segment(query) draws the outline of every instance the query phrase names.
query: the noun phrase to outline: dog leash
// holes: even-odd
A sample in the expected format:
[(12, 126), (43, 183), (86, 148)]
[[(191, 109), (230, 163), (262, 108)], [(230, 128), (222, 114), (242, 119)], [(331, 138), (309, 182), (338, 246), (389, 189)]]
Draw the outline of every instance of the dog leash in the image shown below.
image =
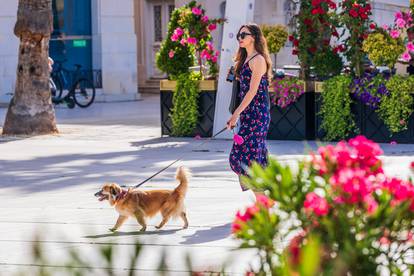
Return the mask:
[[(133, 188), (137, 188), (141, 186), (145, 183), (152, 179), (161, 173), (169, 168), (176, 163), (183, 159), (184, 157), (188, 152), (186, 152), (180, 157), (169, 164), (165, 167), (160, 170), (154, 174), (133, 187)], [(207, 138), (204, 142), (198, 145), (197, 147), (200, 147), (204, 145), (220, 134), (224, 132), (227, 128), (228, 127), (225, 127), (217, 133), (211, 137)]]

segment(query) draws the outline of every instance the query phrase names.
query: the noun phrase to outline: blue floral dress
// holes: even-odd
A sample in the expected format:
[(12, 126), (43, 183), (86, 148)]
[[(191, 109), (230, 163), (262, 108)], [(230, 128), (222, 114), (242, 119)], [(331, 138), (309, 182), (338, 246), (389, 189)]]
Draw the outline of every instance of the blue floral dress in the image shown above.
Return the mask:
[[(262, 76), (258, 90), (255, 96), (249, 105), (240, 115), (239, 120), (239, 129), (238, 134), (244, 139), (244, 143), (240, 145), (234, 143), (229, 158), (231, 169), (238, 175), (246, 175), (248, 167), (254, 162), (256, 162), (266, 167), (268, 161), (267, 159), (268, 151), (266, 145), (266, 139), (269, 127), (270, 117), (268, 95), (268, 83), (267, 74)], [(241, 67), (240, 78), (240, 88), (239, 95), (242, 100), (249, 90), (252, 75), (252, 71), (249, 66), (248, 61)], [(243, 191), (248, 189), (241, 184), (241, 187)]]

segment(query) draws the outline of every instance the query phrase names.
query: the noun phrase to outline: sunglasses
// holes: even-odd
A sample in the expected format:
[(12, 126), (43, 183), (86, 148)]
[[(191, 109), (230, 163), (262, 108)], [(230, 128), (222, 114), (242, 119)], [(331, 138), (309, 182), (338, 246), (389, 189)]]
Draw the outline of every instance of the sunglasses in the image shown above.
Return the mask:
[(240, 39), (245, 39), (246, 36), (251, 35), (252, 35), (251, 33), (241, 32), (243, 33), (238, 33), (236, 37), (237, 40), (240, 41)]

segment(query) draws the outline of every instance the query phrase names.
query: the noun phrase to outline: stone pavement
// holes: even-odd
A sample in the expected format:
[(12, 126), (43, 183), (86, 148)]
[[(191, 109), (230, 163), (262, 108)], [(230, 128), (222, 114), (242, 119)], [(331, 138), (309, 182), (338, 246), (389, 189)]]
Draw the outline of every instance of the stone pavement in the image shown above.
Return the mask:
[[(57, 107), (56, 112), (60, 134), (35, 137), (0, 137), (0, 275), (9, 275), (21, 270), (31, 271), (38, 268), (31, 256), (31, 247), (38, 238), (48, 257), (47, 266), (54, 267), (59, 275), (63, 260), (69, 250), (78, 250), (94, 269), (90, 274), (97, 275), (103, 273), (105, 264), (96, 254), (98, 247), (109, 244), (116, 245), (115, 260), (112, 266), (116, 275), (126, 275), (130, 254), (136, 239), (145, 245), (136, 267), (138, 275), (155, 275), (164, 251), (167, 255), (168, 275), (188, 275), (185, 256), (189, 254), (196, 269), (219, 271), (223, 262), (228, 264), (226, 270), (229, 275), (240, 275), (251, 265), (256, 265), (253, 250), (233, 251), (239, 244), (230, 235), (231, 223), (236, 211), (252, 202), (252, 193), (241, 193), (235, 176), (230, 170), (227, 160), (231, 142), (227, 140), (213, 140), (196, 149), (201, 142), (191, 138), (181, 139), (160, 136), (159, 97), (150, 96), (139, 102), (107, 103), (96, 103), (88, 109)], [(157, 216), (149, 221), (148, 233), (139, 233), (136, 221), (131, 219), (114, 235), (107, 230), (115, 223), (118, 214), (106, 203), (98, 202), (93, 195), (103, 183), (112, 181), (125, 185), (134, 185), (173, 161), (184, 153), (186, 158), (180, 164), (191, 168), (193, 174), (186, 201), (190, 227), (180, 231), (181, 221), (170, 221), (163, 230), (155, 231), (154, 227), (161, 218)], [(409, 174), (408, 163), (414, 159), (414, 145), (383, 145), (385, 168), (389, 174), (405, 177)], [(269, 141), (270, 152), (284, 162), (294, 165), (296, 160), (303, 157), (306, 148), (316, 148), (316, 142), (307, 143), (291, 141)], [(176, 185), (174, 179), (175, 167), (169, 169), (145, 185), (143, 189), (172, 188)], [(6, 109), (0, 110), (0, 127), (4, 120)]]

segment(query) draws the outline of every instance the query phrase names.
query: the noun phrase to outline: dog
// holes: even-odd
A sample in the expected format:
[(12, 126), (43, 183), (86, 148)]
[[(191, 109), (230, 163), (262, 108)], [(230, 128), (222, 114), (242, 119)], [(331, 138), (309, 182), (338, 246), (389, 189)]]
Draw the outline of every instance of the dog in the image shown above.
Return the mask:
[(108, 183), (103, 185), (102, 189), (95, 194), (99, 201), (108, 200), (110, 205), (114, 207), (119, 214), (116, 224), (108, 230), (112, 232), (116, 232), (129, 217), (135, 217), (142, 227), (139, 231), (145, 231), (147, 227), (146, 218), (154, 217), (159, 211), (162, 216), (162, 220), (158, 226), (154, 226), (158, 229), (162, 228), (166, 224), (170, 218), (180, 217), (184, 223), (183, 229), (188, 228), (188, 222), (184, 204), (185, 197), (188, 187), (189, 171), (183, 167), (178, 167), (175, 178), (179, 181), (179, 185), (173, 190), (152, 190), (146, 191), (130, 188), (128, 190), (124, 189), (115, 183)]

